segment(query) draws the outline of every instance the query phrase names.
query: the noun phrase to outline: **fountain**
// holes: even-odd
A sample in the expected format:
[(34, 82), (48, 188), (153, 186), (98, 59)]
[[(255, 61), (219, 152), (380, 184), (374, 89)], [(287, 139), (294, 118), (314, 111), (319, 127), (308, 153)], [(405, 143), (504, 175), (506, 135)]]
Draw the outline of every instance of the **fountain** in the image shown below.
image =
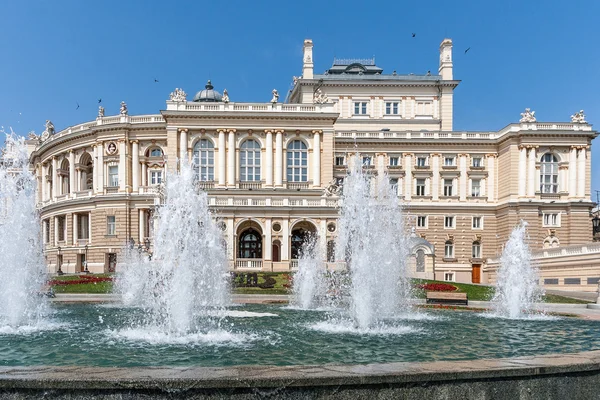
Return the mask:
[(532, 263), (530, 249), (526, 242), (527, 238), (527, 223), (522, 219), (518, 226), (514, 228), (505, 246), (500, 259), (500, 266), (497, 272), (496, 292), (492, 300), (494, 311), (494, 315), (514, 319), (531, 317), (535, 304), (540, 302), (543, 292), (538, 284), (538, 271)]
[(36, 180), (29, 168), (28, 156), (23, 138), (19, 138), (10, 132), (7, 137), (0, 168), (0, 252), (2, 259), (0, 266), (0, 330), (5, 331), (36, 329), (43, 320), (47, 310), (45, 301), (41, 293), (45, 280), (45, 265), (42, 253), (39, 219), (35, 208), (36, 200)]
[(294, 281), (292, 297), (290, 302), (291, 306), (306, 310), (310, 309), (314, 309), (324, 305), (324, 301), (326, 297), (326, 272), (322, 248), (319, 244), (319, 237), (316, 235), (309, 235), (305, 241), (300, 251), (298, 262), (298, 271), (294, 276)]

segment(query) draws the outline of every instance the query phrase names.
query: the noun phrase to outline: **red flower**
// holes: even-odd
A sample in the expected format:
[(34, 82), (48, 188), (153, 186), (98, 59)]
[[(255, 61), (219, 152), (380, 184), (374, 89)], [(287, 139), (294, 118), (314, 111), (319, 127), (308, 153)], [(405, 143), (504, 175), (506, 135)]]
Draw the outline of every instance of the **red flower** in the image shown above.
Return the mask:
[(427, 291), (441, 291), (445, 292), (456, 291), (458, 288), (455, 286), (450, 284), (442, 283), (427, 283), (425, 284), (419, 284), (415, 286), (419, 289), (421, 289)]

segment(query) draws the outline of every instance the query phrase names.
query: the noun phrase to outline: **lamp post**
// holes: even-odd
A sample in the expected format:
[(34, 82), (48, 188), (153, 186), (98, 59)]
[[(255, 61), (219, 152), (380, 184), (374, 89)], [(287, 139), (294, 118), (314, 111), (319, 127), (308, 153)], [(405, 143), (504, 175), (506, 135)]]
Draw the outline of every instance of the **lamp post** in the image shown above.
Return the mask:
[(57, 258), (58, 268), (57, 273), (58, 275), (62, 275), (64, 274), (61, 268), (62, 266), (62, 261), (61, 248), (59, 245), (57, 248)]
[(89, 274), (90, 272), (88, 269), (88, 251), (89, 247), (87, 243), (84, 248), (85, 248), (85, 254), (84, 269), (83, 273)]
[(600, 217), (597, 213), (592, 219), (593, 235), (593, 240), (596, 241), (600, 240)]

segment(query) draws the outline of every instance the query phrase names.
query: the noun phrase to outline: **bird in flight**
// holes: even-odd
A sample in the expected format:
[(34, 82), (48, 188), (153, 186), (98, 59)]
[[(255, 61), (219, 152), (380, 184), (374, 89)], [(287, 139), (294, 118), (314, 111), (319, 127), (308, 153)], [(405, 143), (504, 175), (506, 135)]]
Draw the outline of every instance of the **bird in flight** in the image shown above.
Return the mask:
[(155, 78), (154, 77), (154, 82), (156, 83), (160, 82)]
[(413, 38), (416, 37), (416, 33), (412, 33), (412, 36)]
[(76, 110), (79, 109), (80, 106), (78, 102), (76, 102), (77, 105)]
[(102, 99), (100, 99), (102, 98), (98, 99), (98, 103), (101, 103)]
[(470, 49), (470, 47), (466, 49), (464, 53), (466, 54)]

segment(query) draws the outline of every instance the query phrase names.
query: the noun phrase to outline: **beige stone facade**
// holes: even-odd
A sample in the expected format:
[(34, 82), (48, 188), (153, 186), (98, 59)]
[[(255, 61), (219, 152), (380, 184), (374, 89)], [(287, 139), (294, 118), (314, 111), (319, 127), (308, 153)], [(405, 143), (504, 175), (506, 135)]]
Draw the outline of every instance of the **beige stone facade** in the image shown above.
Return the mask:
[(522, 219), (529, 221), (531, 246), (535, 249), (583, 244), (591, 241), (590, 143), (597, 134), (586, 122), (539, 122), (526, 116), (498, 131), (467, 132), (453, 131), (453, 89), (460, 83), (452, 77), (452, 43), (448, 38), (441, 43), (439, 71), (422, 75), (386, 73), (371, 60), (337, 60), (325, 74), (314, 74), (313, 41), (305, 41), (302, 76), (295, 79), (286, 103), (240, 103), (224, 98), (209, 84), (190, 101), (177, 91), (159, 114), (106, 116), (60, 131), (43, 140), (30, 140), (31, 162), (38, 178), (38, 199), (44, 231), (45, 252), (49, 271), (76, 272), (87, 266), (91, 272), (109, 271), (125, 243), (152, 247), (152, 216), (158, 188), (167, 171), (177, 171), (179, 160), (186, 159), (197, 167), (199, 178), (198, 189), (207, 191), (212, 209), (222, 222), (232, 269), (288, 270), (297, 267), (297, 246), (306, 231), (318, 232), (323, 248), (329, 250), (329, 262), (339, 261), (331, 251), (337, 228), (337, 195), (325, 194), (332, 184), (342, 185), (348, 165), (359, 152), (363, 166), (375, 179), (383, 177), (397, 188), (398, 200), (404, 204), (409, 228), (413, 226), (423, 252), (414, 247), (412, 264), (417, 276), (458, 281), (486, 282), (487, 259), (498, 254), (513, 227)]

